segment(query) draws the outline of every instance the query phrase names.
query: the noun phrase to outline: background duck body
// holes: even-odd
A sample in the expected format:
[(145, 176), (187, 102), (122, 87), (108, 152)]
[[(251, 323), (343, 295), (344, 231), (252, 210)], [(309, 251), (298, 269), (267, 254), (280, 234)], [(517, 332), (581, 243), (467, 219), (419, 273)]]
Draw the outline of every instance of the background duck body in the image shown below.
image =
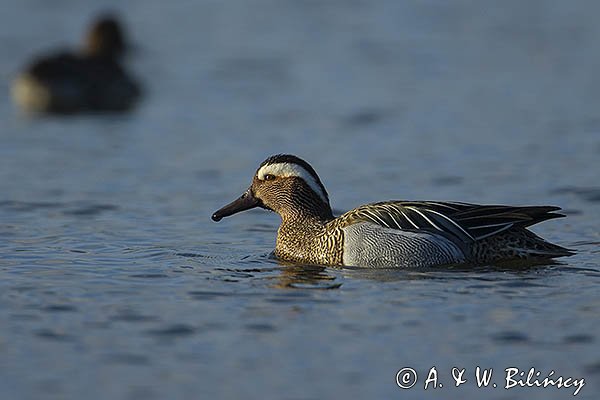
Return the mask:
[(124, 70), (120, 65), (113, 60), (101, 58), (85, 57), (76, 54), (63, 53), (35, 61), (24, 73), (18, 76), (13, 85), (13, 96), (17, 104), (25, 110), (36, 112), (63, 113), (71, 113), (83, 111), (124, 111), (133, 107), (140, 95), (140, 90), (137, 84)]
[(18, 75), (12, 84), (12, 93), (15, 103), (24, 110), (32, 112), (63, 113), (71, 113), (89, 111), (125, 111), (134, 106), (141, 94), (140, 86), (124, 69), (119, 60), (125, 48), (121, 27), (111, 15), (100, 19), (92, 27), (87, 35), (84, 49), (79, 52), (62, 51), (37, 58)]

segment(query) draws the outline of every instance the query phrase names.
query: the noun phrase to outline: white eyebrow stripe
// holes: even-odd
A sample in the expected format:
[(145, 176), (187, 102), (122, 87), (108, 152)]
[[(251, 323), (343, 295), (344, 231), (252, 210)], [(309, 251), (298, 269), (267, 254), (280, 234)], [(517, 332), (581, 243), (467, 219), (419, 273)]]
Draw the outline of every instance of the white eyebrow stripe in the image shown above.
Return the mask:
[(277, 163), (273, 164), (268, 164), (260, 168), (257, 173), (257, 178), (262, 181), (266, 175), (273, 175), (277, 177), (297, 177), (302, 178), (323, 201), (328, 204), (328, 200), (326, 195), (321, 187), (310, 173), (306, 169), (299, 165), (294, 163)]

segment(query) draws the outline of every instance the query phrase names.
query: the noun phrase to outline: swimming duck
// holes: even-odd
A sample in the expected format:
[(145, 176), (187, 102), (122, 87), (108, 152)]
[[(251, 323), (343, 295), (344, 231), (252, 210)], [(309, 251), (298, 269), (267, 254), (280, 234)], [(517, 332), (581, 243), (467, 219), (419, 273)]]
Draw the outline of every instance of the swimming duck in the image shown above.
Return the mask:
[(71, 113), (87, 111), (124, 111), (129, 109), (137, 102), (141, 92), (139, 85), (124, 69), (120, 63), (121, 56), (125, 53), (126, 45), (121, 27), (114, 15), (103, 15), (94, 22), (86, 35), (84, 48), (76, 53), (64, 51), (40, 57), (34, 60), (17, 76), (12, 85), (12, 93), (15, 103), (23, 109), (30, 112)]
[(555, 212), (561, 208), (550, 206), (522, 206), (482, 205), (458, 202), (420, 201), (387, 201), (360, 206), (336, 218), (332, 213), (327, 192), (316, 172), (307, 162), (293, 155), (282, 154), (267, 158), (258, 168), (248, 189), (236, 200), (215, 212), (211, 218), (217, 222), (223, 218), (244, 210), (259, 207), (279, 213), (282, 221), (278, 231), (275, 254), (279, 259), (304, 263), (339, 266), (392, 267), (429, 267), (448, 264), (475, 263), (487, 263), (517, 259), (544, 259), (572, 255), (572, 251), (546, 241), (525, 228), (543, 221), (565, 216)]

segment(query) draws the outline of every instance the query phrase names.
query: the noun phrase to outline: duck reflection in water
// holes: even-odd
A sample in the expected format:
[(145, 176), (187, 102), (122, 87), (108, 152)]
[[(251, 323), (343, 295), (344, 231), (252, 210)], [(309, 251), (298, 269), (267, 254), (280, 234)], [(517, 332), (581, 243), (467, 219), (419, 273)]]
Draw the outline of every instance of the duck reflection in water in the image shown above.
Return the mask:
[(280, 274), (274, 278), (277, 282), (272, 286), (279, 288), (314, 289), (328, 290), (331, 289), (338, 289), (342, 286), (342, 282), (336, 282), (336, 276), (330, 274), (326, 267), (317, 265), (305, 265), (292, 263), (278, 260), (277, 263), (282, 266)]

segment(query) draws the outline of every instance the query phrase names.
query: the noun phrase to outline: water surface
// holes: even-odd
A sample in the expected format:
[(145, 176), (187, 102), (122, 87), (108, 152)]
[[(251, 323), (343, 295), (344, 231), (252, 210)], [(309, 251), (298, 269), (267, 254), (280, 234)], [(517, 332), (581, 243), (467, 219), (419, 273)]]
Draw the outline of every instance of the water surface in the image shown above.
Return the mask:
[[(599, 7), (595, 2), (395, 2), (317, 2), (293, 1), (166, 2), (102, 2), (120, 8), (137, 48), (128, 65), (146, 83), (147, 99), (130, 115), (63, 118), (28, 118), (14, 109), (7, 94), (9, 80), (30, 55), (56, 45), (75, 44), (91, 15), (104, 7), (93, 1), (61, 1), (50, 7), (44, 1), (10, 2), (0, 16), (3, 55), (0, 65), (0, 307), (0, 394), (4, 399), (55, 399), (272, 398), (295, 399), (348, 398), (572, 398), (573, 389), (478, 389), (473, 379), (456, 389), (450, 375), (451, 367), (466, 368), (469, 380), (477, 366), (493, 369), (499, 387), (505, 367), (536, 368), (544, 378), (551, 370), (564, 377), (585, 378), (586, 384), (576, 398), (593, 399), (600, 390), (599, 284), (600, 204)], [(322, 177), (336, 211), (341, 212), (364, 203), (390, 199), (452, 200), (485, 203), (559, 205), (569, 217), (535, 226), (535, 233), (578, 252), (575, 256), (532, 267), (444, 269), (430, 271), (338, 269), (280, 263), (271, 257), (279, 217), (258, 209), (212, 224), (211, 212), (243, 193), (259, 163), (268, 155), (287, 151), (307, 159)], [(413, 389), (401, 391), (394, 382), (397, 370), (412, 366), (421, 378)], [(444, 388), (423, 390), (424, 376), (435, 365)]]

